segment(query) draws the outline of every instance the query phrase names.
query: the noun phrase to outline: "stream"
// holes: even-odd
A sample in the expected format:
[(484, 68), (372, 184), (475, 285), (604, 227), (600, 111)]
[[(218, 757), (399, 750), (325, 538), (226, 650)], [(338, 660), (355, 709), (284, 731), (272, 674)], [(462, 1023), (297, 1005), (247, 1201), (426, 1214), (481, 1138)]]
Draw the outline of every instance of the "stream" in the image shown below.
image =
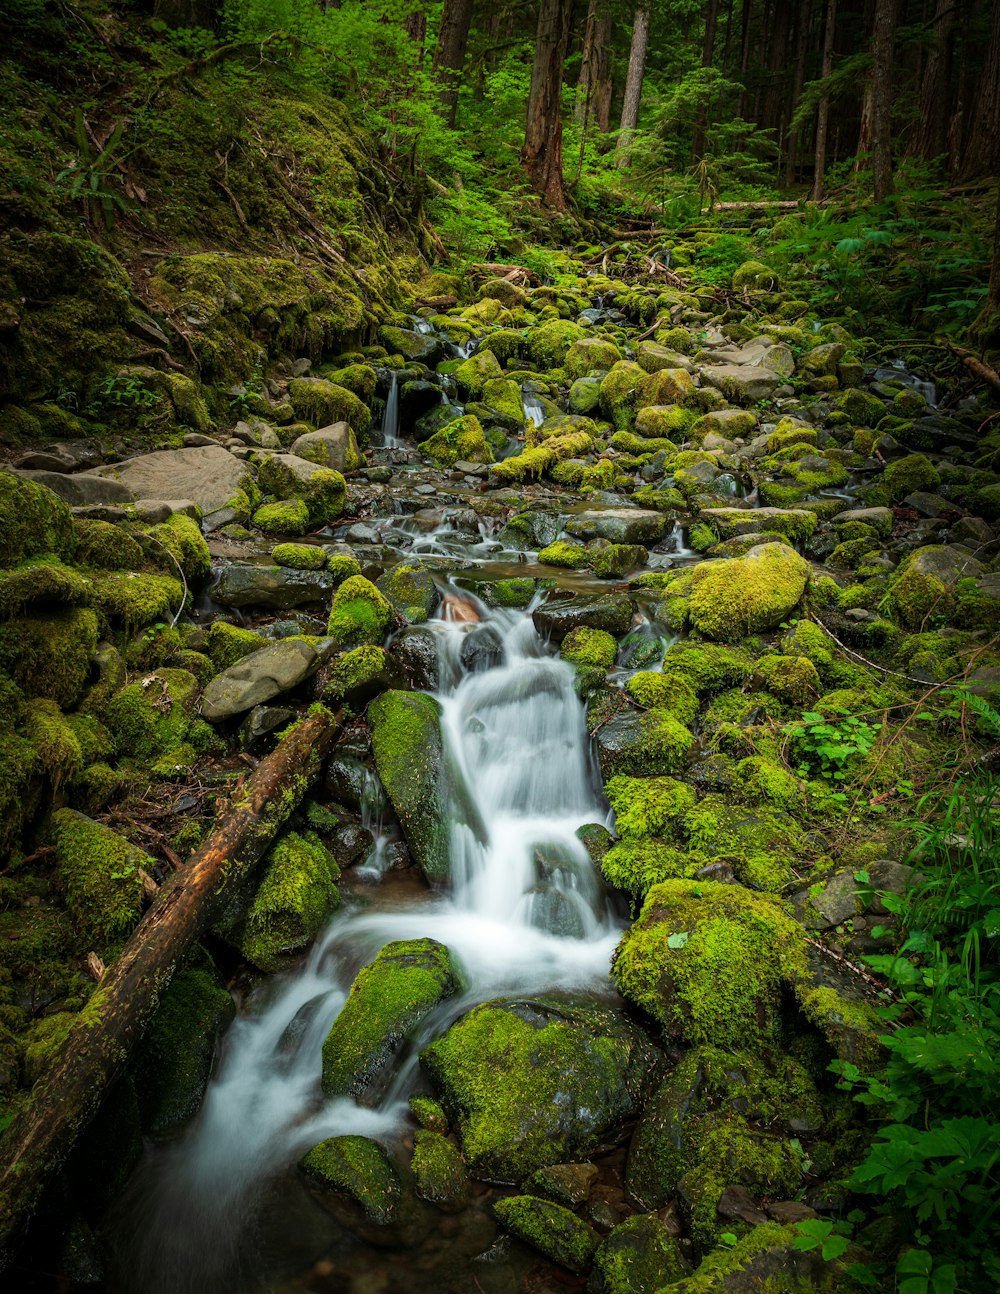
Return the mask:
[[(372, 865), (353, 873), (363, 879), (298, 970), (268, 980), (246, 995), (199, 1114), (180, 1141), (149, 1151), (113, 1227), (122, 1241), (119, 1286), (123, 1291), (182, 1294), (294, 1289), (288, 1270), (331, 1249), (324, 1218), (288, 1174), (297, 1159), (322, 1139), (354, 1132), (399, 1146), (411, 1122), (406, 1099), (422, 1087), (416, 1053), (458, 1015), (491, 996), (562, 989), (607, 993), (609, 959), (623, 927), (575, 831), (608, 818), (570, 665), (551, 655), (525, 612), (489, 609), (462, 593), (479, 621), (432, 620), (437, 640), (445, 749), (467, 795), (467, 818), (478, 820), (478, 831), (454, 814), (451, 841), (453, 881), (449, 892), (400, 891)], [(359, 969), (390, 941), (429, 936), (447, 945), (464, 972), (465, 991), (432, 1014), (411, 1048), (401, 1053), (377, 1109), (365, 1108), (348, 1099), (325, 1100), (320, 1093), (321, 1047)], [(489, 631), (501, 647), (501, 663), (471, 671), (462, 663), (462, 646), (469, 633)], [(388, 1284), (344, 1288), (417, 1289), (406, 1253)], [(451, 1278), (458, 1273), (446, 1252), (442, 1261)], [(280, 1251), (268, 1239), (280, 1222)]]

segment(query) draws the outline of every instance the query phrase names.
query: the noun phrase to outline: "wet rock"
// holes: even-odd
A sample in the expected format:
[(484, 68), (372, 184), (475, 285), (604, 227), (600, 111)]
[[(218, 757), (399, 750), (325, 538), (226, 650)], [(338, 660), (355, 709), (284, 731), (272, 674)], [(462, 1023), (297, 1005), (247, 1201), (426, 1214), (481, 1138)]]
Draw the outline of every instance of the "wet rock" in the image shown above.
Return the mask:
[(460, 980), (447, 947), (429, 938), (388, 943), (370, 964), (357, 973), (346, 1003), (331, 1027), (323, 1046), (322, 1089), (326, 1096), (352, 1096), (363, 1100), (398, 1050), (438, 1004), (458, 991)]
[(378, 579), (376, 586), (385, 596), (395, 609), (411, 624), (425, 621), (430, 617), (439, 600), (439, 594), (432, 573), (417, 562), (403, 562), (387, 571)]
[(324, 789), (333, 801), (354, 812), (360, 811), (366, 783), (367, 771), (359, 758), (347, 755), (338, 755), (328, 762), (324, 775)]
[(379, 341), (392, 354), (400, 354), (407, 360), (420, 362), (429, 365), (444, 357), (444, 345), (441, 338), (433, 334), (417, 332), (413, 330), (402, 328), (386, 326), (379, 329)]
[(88, 476), (121, 482), (136, 499), (160, 499), (183, 498), (192, 500), (207, 514), (228, 505), (240, 489), (247, 472), (247, 466), (222, 446), (213, 445), (159, 451), (127, 460), (121, 463), (93, 469)]
[(588, 1197), (599, 1176), (598, 1169), (591, 1163), (576, 1163), (551, 1166), (537, 1171), (525, 1184), (526, 1188), (534, 1194), (543, 1196), (571, 1208), (581, 1205)]
[(320, 664), (320, 657), (313, 648), (301, 640), (285, 639), (245, 657), (210, 681), (202, 697), (201, 712), (210, 722), (219, 722), (244, 712), (298, 685)]
[(567, 520), (566, 529), (569, 534), (586, 539), (595, 537), (607, 540), (615, 544), (648, 545), (658, 542), (665, 532), (666, 519), (662, 513), (648, 510), (632, 508), (608, 508), (579, 513)]
[(724, 1220), (744, 1222), (751, 1226), (761, 1225), (768, 1220), (768, 1216), (745, 1187), (735, 1184), (726, 1187), (717, 1204), (717, 1212)]
[(436, 637), (431, 630), (418, 627), (405, 628), (390, 645), (387, 655), (399, 670), (410, 688), (419, 691), (431, 691), (437, 687), (439, 671), (438, 646)]
[(767, 1215), (781, 1225), (793, 1225), (811, 1218), (818, 1216), (814, 1209), (805, 1204), (795, 1201), (776, 1201), (765, 1204)]
[(550, 1201), (527, 1195), (518, 1195), (496, 1201), (493, 1207), (494, 1214), (501, 1225), (524, 1242), (531, 1245), (553, 1261), (576, 1273), (585, 1272), (589, 1267), (599, 1242), (599, 1237), (592, 1227), (567, 1209)]
[(313, 1147), (301, 1160), (299, 1167), (320, 1204), (343, 1225), (354, 1230), (371, 1243), (391, 1245), (411, 1243), (417, 1239), (422, 1221), (415, 1216), (414, 1201), (384, 1147), (368, 1137), (350, 1135), (330, 1138)]
[(259, 705), (254, 707), (238, 729), (237, 739), (241, 749), (251, 750), (258, 746), (265, 738), (292, 722), (296, 716), (296, 711), (285, 707)]
[(460, 652), (460, 658), (463, 668), (470, 672), (484, 671), (495, 667), (501, 663), (503, 658), (503, 649), (502, 640), (497, 630), (491, 625), (484, 625), (473, 630), (464, 637)]
[(548, 600), (531, 614), (537, 631), (559, 643), (572, 630), (581, 626), (603, 630), (615, 636), (619, 636), (627, 632), (631, 623), (634, 606), (630, 598), (622, 594), (612, 594), (592, 598), (584, 596)]
[(515, 1182), (540, 1168), (586, 1156), (617, 1139), (625, 1123), (637, 1114), (648, 1086), (659, 1068), (659, 1054), (642, 1031), (620, 1010), (582, 998), (554, 995), (532, 999), (498, 999), (476, 1007), (421, 1053), (421, 1061), (453, 1125), (459, 1128), (464, 1155), (473, 1175), (484, 1181)]
[(251, 607), (267, 610), (284, 611), (311, 604), (328, 602), (337, 582), (332, 574), (322, 571), (307, 571), (273, 566), (233, 563), (223, 567), (217, 583), (209, 589), (209, 596), (218, 604), (236, 609)]
[(960, 518), (950, 527), (949, 538), (951, 543), (966, 545), (975, 549), (992, 543), (996, 537), (993, 528), (980, 517), (971, 516)]
[(374, 846), (374, 837), (371, 831), (358, 823), (346, 823), (336, 829), (330, 838), (330, 849), (341, 869), (346, 870), (362, 862)]
[(655, 709), (644, 712), (628, 709), (615, 716), (601, 726), (596, 735), (600, 765), (605, 781), (617, 774), (638, 774), (643, 775), (671, 773), (682, 767), (694, 742), (693, 734), (668, 711)]
[(417, 1195), (446, 1213), (459, 1213), (467, 1206), (470, 1196), (470, 1184), (462, 1156), (452, 1142), (438, 1132), (426, 1128), (416, 1132), (411, 1167), (414, 1175)]
[(579, 907), (570, 896), (558, 888), (542, 884), (532, 888), (526, 896), (532, 925), (558, 937), (579, 939), (585, 935), (584, 920)]
[(620, 1224), (601, 1242), (594, 1259), (594, 1270), (601, 1280), (597, 1287), (601, 1294), (647, 1294), (671, 1285), (689, 1272), (676, 1240), (669, 1230), (655, 1214), (633, 1216)]

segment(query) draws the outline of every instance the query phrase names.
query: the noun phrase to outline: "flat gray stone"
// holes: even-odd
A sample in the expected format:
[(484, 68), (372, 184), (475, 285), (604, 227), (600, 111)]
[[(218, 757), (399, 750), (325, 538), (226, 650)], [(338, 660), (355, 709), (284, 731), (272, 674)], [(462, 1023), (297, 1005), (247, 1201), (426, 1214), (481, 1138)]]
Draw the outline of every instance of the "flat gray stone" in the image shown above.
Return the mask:
[(201, 512), (196, 503), (189, 499), (156, 500), (150, 499), (140, 499), (135, 506), (135, 516), (141, 521), (153, 524), (165, 521), (171, 516), (178, 513), (185, 515), (196, 521), (200, 521)]
[(329, 603), (336, 583), (334, 576), (326, 571), (309, 571), (245, 563), (233, 563), (223, 568), (217, 583), (209, 590), (209, 596), (220, 605), (238, 609), (250, 607), (281, 611), (318, 603)]
[(565, 523), (568, 534), (584, 538), (602, 538), (614, 543), (650, 545), (662, 538), (666, 527), (666, 517), (658, 511), (634, 508), (610, 508), (599, 510), (588, 510), (572, 517)]
[(201, 703), (201, 713), (208, 721), (217, 722), (245, 712), (298, 685), (318, 666), (319, 658), (311, 646), (299, 639), (283, 639), (244, 658), (211, 680), (206, 686)]
[(99, 467), (85, 474), (89, 478), (119, 481), (130, 490), (132, 498), (158, 500), (182, 498), (193, 501), (205, 513), (210, 513), (226, 506), (237, 491), (247, 471), (246, 467), (237, 457), (221, 446), (211, 445), (160, 451), (130, 459), (118, 464)]
[(131, 504), (136, 496), (128, 485), (116, 479), (104, 479), (89, 472), (77, 473), (70, 475), (48, 471), (27, 470), (15, 473), (50, 489), (71, 506), (83, 506), (107, 504), (114, 505)]
[(702, 380), (721, 392), (728, 399), (745, 404), (753, 404), (761, 400), (770, 398), (781, 382), (780, 375), (757, 365), (724, 364), (702, 368)]

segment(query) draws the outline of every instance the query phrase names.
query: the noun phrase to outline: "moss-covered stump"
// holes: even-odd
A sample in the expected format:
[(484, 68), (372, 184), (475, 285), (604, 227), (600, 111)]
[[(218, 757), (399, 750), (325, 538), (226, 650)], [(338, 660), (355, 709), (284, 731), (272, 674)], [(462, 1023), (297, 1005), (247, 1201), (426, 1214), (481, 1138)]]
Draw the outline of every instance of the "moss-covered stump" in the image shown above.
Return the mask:
[(328, 624), (328, 634), (343, 651), (363, 645), (381, 645), (395, 620), (392, 606), (379, 589), (360, 574), (345, 579), (336, 590), (331, 606)]
[(329, 1031), (323, 1047), (322, 1087), (326, 1096), (363, 1096), (428, 1013), (458, 990), (461, 981), (446, 946), (428, 938), (390, 943), (383, 948), (373, 962), (358, 972), (345, 1005)]
[(446, 1213), (459, 1213), (467, 1206), (470, 1196), (470, 1183), (461, 1154), (448, 1138), (433, 1130), (422, 1129), (415, 1134), (411, 1168), (414, 1173), (416, 1194)]
[(734, 642), (748, 635), (772, 628), (781, 623), (799, 602), (806, 588), (810, 574), (810, 565), (793, 550), (782, 544), (766, 543), (754, 548), (743, 558), (717, 560), (700, 564), (693, 569), (689, 610), (692, 623), (707, 636), (725, 642)]
[(517, 1195), (496, 1201), (493, 1207), (494, 1215), (505, 1229), (555, 1262), (577, 1273), (587, 1272), (599, 1243), (599, 1237), (592, 1227), (569, 1210), (554, 1202), (527, 1195)]
[(240, 941), (240, 951), (247, 960), (263, 971), (278, 971), (304, 951), (320, 931), (330, 913), (340, 906), (340, 897), (336, 885), (341, 871), (332, 855), (315, 835), (289, 832), (276, 842), (266, 857), (264, 877), (248, 910)]
[(68, 908), (79, 933), (103, 949), (112, 948), (130, 935), (141, 914), (143, 894), (143, 872), (151, 876), (156, 866), (153, 859), (112, 830), (71, 809), (60, 809), (51, 816), (58, 874), (65, 889)]
[(620, 1011), (586, 1000), (551, 996), (537, 999), (498, 999), (476, 1007), (421, 1053), (421, 1060), (453, 1125), (459, 1130), (465, 1159), (473, 1176), (485, 1181), (513, 1184), (539, 1168), (585, 1156), (617, 1140), (626, 1121), (634, 1118), (659, 1067), (660, 1057), (643, 1032)]
[(723, 1046), (762, 1047), (776, 1038), (782, 989), (807, 976), (804, 930), (776, 904), (737, 885), (671, 880), (655, 887), (648, 894), (639, 919), (624, 936), (615, 953), (613, 970), (620, 993), (658, 1020), (668, 1038), (691, 1043), (710, 1042)]
[(427, 879), (434, 884), (445, 884), (450, 877), (450, 785), (441, 730), (441, 711), (437, 700), (425, 694), (390, 690), (374, 700), (368, 710), (376, 770), (401, 824), (410, 852)]
[(594, 1257), (594, 1270), (599, 1279), (597, 1294), (647, 1294), (651, 1291), (657, 1291), (681, 1279), (689, 1269), (682, 1256), (676, 1240), (660, 1219), (653, 1214), (632, 1216), (614, 1229), (600, 1244)]
[(232, 998), (213, 972), (200, 967), (179, 970), (164, 994), (134, 1061), (133, 1072), (145, 1134), (155, 1137), (168, 1137), (176, 1133), (197, 1111), (209, 1079), (219, 1035), (236, 1013)]

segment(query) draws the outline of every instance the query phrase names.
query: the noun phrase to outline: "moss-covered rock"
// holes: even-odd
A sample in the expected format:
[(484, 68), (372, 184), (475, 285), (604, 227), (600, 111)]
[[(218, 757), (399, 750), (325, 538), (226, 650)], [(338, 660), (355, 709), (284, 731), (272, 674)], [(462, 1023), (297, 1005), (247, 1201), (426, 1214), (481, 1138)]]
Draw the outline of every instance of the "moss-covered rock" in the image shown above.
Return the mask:
[(615, 823), (618, 834), (626, 840), (668, 835), (674, 825), (696, 802), (696, 794), (691, 787), (670, 777), (634, 777), (619, 775), (608, 780), (605, 790), (616, 816)]
[(326, 427), (342, 421), (347, 423), (357, 436), (361, 436), (367, 429), (371, 419), (370, 411), (354, 392), (325, 379), (307, 378), (296, 378), (289, 383), (289, 395), (296, 417), (317, 427)]
[[(958, 611), (965, 581), (969, 581), (970, 591), (975, 588), (975, 578), (983, 573), (983, 565), (964, 549), (956, 546), (928, 546), (911, 553), (894, 574), (889, 587), (889, 601), (896, 616), (907, 628), (916, 629), (939, 626), (952, 620)], [(993, 601), (991, 619), (995, 625), (1000, 607)]]
[(188, 671), (175, 668), (162, 668), (120, 690), (100, 707), (99, 716), (114, 739), (116, 749), (122, 757), (139, 764), (150, 761), (180, 745), (184, 740), (191, 722), (191, 712), (199, 689), (197, 679)]
[(594, 337), (584, 337), (572, 344), (566, 354), (563, 363), (567, 376), (572, 380), (584, 377), (593, 371), (608, 371), (623, 358), (619, 348), (612, 342), (604, 338)]
[(339, 906), (340, 898), (336, 885), (340, 871), (335, 859), (315, 835), (288, 832), (277, 841), (266, 857), (263, 879), (248, 910), (240, 941), (241, 954), (261, 970), (274, 971), (286, 967), (291, 959), (302, 953), (320, 931), (330, 913)]
[(137, 570), (145, 564), (143, 550), (135, 538), (122, 526), (94, 519), (74, 518), (74, 527), (77, 537), (76, 564), (83, 567), (117, 571), (124, 570)]
[(173, 514), (164, 522), (150, 528), (146, 536), (167, 552), (172, 560), (165, 560), (164, 564), (171, 573), (176, 573), (174, 563), (180, 567), (188, 584), (194, 587), (205, 582), (211, 573), (211, 558), (206, 541), (197, 522), (187, 515), (178, 512)]
[(786, 545), (767, 543), (752, 549), (744, 558), (719, 560), (697, 565), (692, 574), (693, 586), (689, 606), (692, 623), (709, 637), (728, 642), (774, 627), (787, 617), (803, 596), (810, 574), (810, 565)]
[(308, 506), (303, 499), (289, 499), (262, 505), (253, 514), (252, 525), (268, 534), (297, 536), (304, 534), (310, 529), (310, 519)]
[(469, 1202), (470, 1194), (469, 1180), (461, 1154), (448, 1138), (431, 1129), (422, 1129), (415, 1134), (411, 1169), (414, 1174), (416, 1194), (446, 1213), (460, 1213)]
[(481, 349), (457, 367), (453, 375), (462, 394), (473, 399), (479, 399), (484, 395), (486, 383), (503, 378), (503, 372), (495, 354), (489, 349)]
[(377, 587), (361, 575), (347, 578), (336, 590), (332, 601), (328, 624), (328, 633), (342, 650), (364, 645), (381, 645), (395, 620), (392, 605)]
[(457, 462), (492, 463), (494, 458), (492, 450), (487, 442), (479, 419), (473, 414), (467, 414), (448, 423), (422, 443), (422, 451), (441, 467), (451, 467)]
[(680, 641), (672, 644), (664, 655), (661, 672), (666, 676), (684, 678), (700, 695), (713, 694), (743, 683), (749, 677), (752, 667), (752, 660), (743, 652), (711, 643), (700, 643), (689, 641)]
[(636, 1114), (659, 1063), (658, 1052), (622, 1012), (590, 1001), (552, 996), (534, 999), (498, 999), (476, 1007), (421, 1053), (421, 1059), (451, 1121), (460, 1131), (463, 1153), (473, 1175), (481, 1180), (511, 1183), (539, 1168), (588, 1155), (617, 1136), (622, 1123)]
[(780, 290), (780, 279), (776, 272), (758, 260), (750, 260), (743, 262), (732, 274), (732, 289), (737, 292), (749, 290), (770, 293)]
[(22, 616), (15, 621), (0, 622), (0, 672), (6, 673), (26, 695), (51, 698), (64, 710), (70, 707), (81, 697), (98, 643), (97, 618), (93, 610), (84, 606)]
[[(308, 544), (285, 543), (276, 545), (271, 551), (271, 559), (276, 565), (292, 569), (309, 570), (321, 570), (327, 566), (327, 553), (320, 547)], [(360, 574), (360, 567), (356, 573)]]
[(750, 1048), (772, 1042), (776, 1034), (782, 988), (806, 976), (803, 929), (777, 905), (737, 885), (669, 880), (649, 891), (639, 920), (624, 936), (614, 956), (613, 971), (621, 994), (653, 1015), (669, 1037), (690, 1043), (711, 1042), (717, 1045)]
[(85, 606), (91, 603), (93, 594), (90, 581), (78, 571), (64, 564), (50, 554), (26, 560), (10, 570), (0, 570), (0, 619), (7, 619), (19, 615), (34, 604), (40, 604), (44, 610), (54, 606)]
[(327, 1139), (316, 1146), (301, 1160), (300, 1167), (310, 1184), (320, 1191), (333, 1191), (347, 1196), (359, 1206), (366, 1219), (378, 1225), (387, 1225), (396, 1221), (402, 1205), (403, 1191), (399, 1177), (385, 1149), (376, 1142), (362, 1136), (341, 1136)]
[(601, 1280), (600, 1294), (646, 1294), (650, 1291), (658, 1291), (682, 1278), (689, 1269), (682, 1256), (676, 1239), (656, 1214), (634, 1215), (613, 1229), (602, 1241), (594, 1257), (594, 1268)]
[(430, 617), (439, 599), (437, 587), (430, 571), (418, 563), (404, 562), (388, 569), (378, 580), (377, 587), (408, 623), (422, 623)]
[(690, 725), (698, 713), (698, 702), (695, 688), (681, 675), (651, 671), (640, 671), (630, 677), (626, 684), (627, 694), (640, 705), (648, 709), (668, 710), (683, 724)]
[(888, 463), (876, 482), (863, 492), (868, 505), (884, 505), (899, 502), (915, 491), (935, 492), (941, 482), (939, 472), (924, 455), (916, 454), (896, 459)]
[(185, 597), (183, 584), (173, 576), (140, 571), (96, 572), (92, 579), (94, 604), (106, 619), (121, 624), (129, 634), (142, 627), (165, 619), (170, 620), (183, 604)]
[(758, 659), (755, 668), (755, 681), (763, 689), (792, 705), (804, 706), (812, 699), (818, 696), (822, 690), (817, 668), (807, 656), (771, 655)]
[(204, 649), (218, 672), (223, 671), (247, 656), (269, 645), (269, 640), (262, 635), (250, 630), (221, 621), (215, 621), (209, 628)]
[(446, 883), (450, 877), (450, 780), (444, 754), (440, 706), (433, 697), (420, 693), (389, 691), (373, 701), (368, 711), (376, 769), (401, 824), (410, 852), (428, 880), (437, 884)]
[(572, 322), (560, 319), (551, 321), (528, 331), (526, 341), (529, 355), (539, 369), (543, 371), (555, 368), (563, 364), (571, 345), (587, 336), (585, 329)]
[(576, 665), (605, 672), (614, 664), (617, 647), (615, 640), (611, 634), (602, 630), (579, 626), (569, 632), (563, 640), (560, 649), (561, 657)]
[(683, 766), (694, 743), (693, 735), (669, 709), (653, 709), (646, 712), (638, 712), (630, 708), (615, 715), (601, 725), (596, 735), (599, 760), (603, 775), (607, 778), (619, 774), (658, 774), (674, 772)]
[[(600, 394), (600, 407), (603, 414), (618, 431), (628, 431), (633, 427), (639, 402), (639, 387), (647, 376), (636, 362), (622, 360), (615, 364), (601, 383)], [(650, 400), (645, 403), (664, 403)]]
[(35, 554), (50, 553), (67, 560), (73, 557), (77, 541), (72, 514), (68, 505), (49, 489), (31, 480), (0, 470), (0, 566), (12, 566)]
[(494, 1215), (504, 1228), (554, 1261), (574, 1272), (588, 1271), (599, 1242), (599, 1236), (591, 1226), (562, 1205), (530, 1195), (517, 1195), (497, 1200), (493, 1207)]
[(52, 816), (52, 829), (56, 852), (56, 867), (66, 894), (67, 905), (77, 928), (84, 937), (95, 942), (103, 949), (114, 947), (130, 935), (141, 914), (143, 891), (143, 871), (152, 876), (156, 862), (117, 833), (71, 809), (59, 809)]
[(326, 1096), (362, 1096), (378, 1078), (398, 1050), (412, 1036), (429, 1012), (460, 988), (460, 980), (447, 947), (431, 939), (417, 939), (387, 944), (371, 963), (358, 972), (346, 1002), (328, 1034), (323, 1047), (322, 1087)]
[(563, 540), (558, 540), (541, 549), (538, 554), (538, 559), (540, 563), (568, 569), (585, 569), (591, 565), (591, 553), (581, 544)]

